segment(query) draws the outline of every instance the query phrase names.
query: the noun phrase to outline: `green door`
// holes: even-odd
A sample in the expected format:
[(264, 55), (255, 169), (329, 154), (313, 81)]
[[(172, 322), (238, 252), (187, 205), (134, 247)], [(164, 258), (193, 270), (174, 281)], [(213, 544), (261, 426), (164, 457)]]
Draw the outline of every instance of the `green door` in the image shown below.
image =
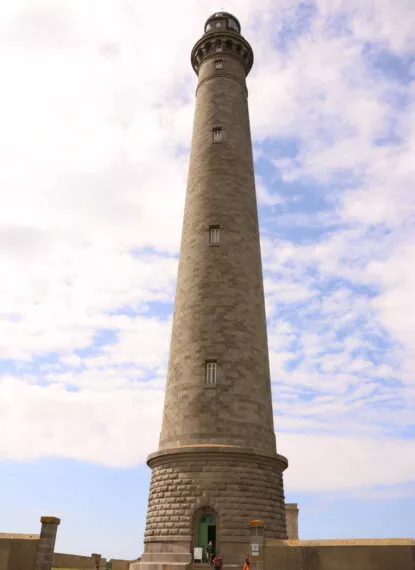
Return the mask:
[(202, 561), (207, 563), (206, 548), (208, 543), (212, 536), (212, 527), (216, 527), (215, 521), (215, 517), (210, 514), (205, 514), (200, 517), (198, 524), (198, 546), (203, 548), (203, 556)]

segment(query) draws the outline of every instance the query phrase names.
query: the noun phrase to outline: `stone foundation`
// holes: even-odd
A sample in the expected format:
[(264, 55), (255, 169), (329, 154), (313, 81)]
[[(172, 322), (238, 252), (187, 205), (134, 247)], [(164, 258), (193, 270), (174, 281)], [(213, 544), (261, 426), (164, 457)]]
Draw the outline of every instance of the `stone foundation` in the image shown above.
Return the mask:
[(285, 511), (282, 472), (286, 466), (286, 460), (281, 455), (262, 455), (250, 449), (243, 449), (230, 446), (190, 446), (156, 453), (150, 456), (148, 462), (152, 472), (145, 538), (145, 551), (139, 564), (175, 562), (179, 564), (189, 564), (192, 559), (193, 548), (197, 539), (196, 535), (198, 518), (204, 512), (212, 512), (216, 519), (216, 551), (222, 553), (228, 563), (240, 563), (247, 550), (250, 539), (248, 524), (250, 520), (261, 518), (265, 523), (265, 537), (286, 538)]

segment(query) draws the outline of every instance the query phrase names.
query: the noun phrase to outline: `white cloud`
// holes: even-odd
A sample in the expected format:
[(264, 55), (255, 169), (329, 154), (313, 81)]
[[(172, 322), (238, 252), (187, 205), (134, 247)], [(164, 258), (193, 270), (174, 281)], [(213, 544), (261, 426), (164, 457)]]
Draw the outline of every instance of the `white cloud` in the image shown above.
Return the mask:
[[(0, 63), (3, 87), (0, 96), (0, 194), (0, 358), (16, 360), (0, 380), (1, 456), (19, 459), (61, 455), (111, 466), (134, 465), (158, 446), (171, 314), (193, 113), (195, 81), (187, 57), (211, 7), (208, 1), (145, 4), (123, 1), (31, 1), (20, 0), (0, 7)], [(413, 257), (415, 112), (413, 87), (376, 70), (366, 44), (377, 54), (386, 49), (403, 58), (413, 51), (414, 7), (404, 0), (363, 3), (358, 0), (314, 3), (232, 0), (227, 8), (237, 14), (255, 51), (257, 61), (249, 81), (252, 133), (258, 144), (283, 139), (296, 143), (287, 157), (264, 144), (256, 153), (274, 169), (274, 176), (258, 175), (258, 196), (264, 223), (262, 244), (278, 441), (291, 462), (286, 481), (293, 490), (348, 489), (408, 482), (414, 471), (412, 442), (402, 436), (415, 414), (414, 372), (415, 336), (413, 321)], [(327, 202), (327, 211), (304, 207), (296, 194), (284, 196), (284, 181), (311, 187), (303, 202), (313, 196)], [(78, 350), (91, 346), (101, 330), (115, 331), (116, 338), (86, 355)], [(300, 241), (287, 232), (302, 229), (315, 231)], [(56, 351), (54, 363), (37, 358)], [(284, 180), (276, 189), (274, 177)]]
[[(319, 436), (304, 434), (300, 435), (284, 434), (279, 438), (285, 449), (290, 449), (290, 466), (286, 473), (286, 482), (290, 489), (312, 491), (324, 490), (328, 492), (340, 490), (349, 491), (358, 488), (366, 488), (384, 486), (390, 484), (399, 485), (413, 481), (413, 476), (415, 469), (415, 443), (411, 441), (403, 441), (399, 439), (371, 439), (363, 437), (343, 438), (328, 436)], [(303, 477), (306, 472), (308, 477)]]
[(100, 381), (105, 384), (108, 379), (106, 390), (100, 390), (98, 386), (86, 387), (81, 392), (69, 392), (57, 384), (47, 387), (29, 385), (14, 378), (6, 377), (0, 382), (0, 425), (4, 436), (0, 444), (0, 453), (3, 458), (19, 460), (29, 460), (41, 457), (62, 457), (92, 462), (111, 467), (128, 467), (145, 460), (146, 456), (157, 447), (158, 433), (161, 417), (164, 385), (156, 380), (130, 386), (122, 386), (117, 390), (116, 380), (104, 370), (99, 370)]

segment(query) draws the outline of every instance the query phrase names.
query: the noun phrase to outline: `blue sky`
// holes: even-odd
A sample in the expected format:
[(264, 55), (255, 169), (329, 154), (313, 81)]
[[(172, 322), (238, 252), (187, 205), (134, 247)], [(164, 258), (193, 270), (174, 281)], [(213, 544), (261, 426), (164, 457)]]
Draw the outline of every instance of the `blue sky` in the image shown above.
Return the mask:
[[(97, 551), (108, 557), (134, 558), (140, 555), (150, 472), (144, 464), (147, 454), (157, 449), (161, 418), (196, 82), (188, 57), (208, 15), (221, 7), (204, 0), (154, 1), (151, 6), (129, 0), (72, 1), (18, 0), (0, 7), (0, 64), (4, 81), (0, 99), (0, 190), (2, 201), (0, 216), (0, 485), (3, 490), (0, 532), (38, 532), (41, 514), (62, 516), (56, 550), (84, 554)], [(312, 0), (230, 0), (223, 8), (236, 14), (256, 56), (248, 82), (260, 220), (276, 432), (279, 451), (290, 459), (285, 481), (287, 500), (299, 504), (301, 538), (415, 536), (415, 302), (415, 213), (413, 156), (415, 152), (415, 6), (411, 1)]]

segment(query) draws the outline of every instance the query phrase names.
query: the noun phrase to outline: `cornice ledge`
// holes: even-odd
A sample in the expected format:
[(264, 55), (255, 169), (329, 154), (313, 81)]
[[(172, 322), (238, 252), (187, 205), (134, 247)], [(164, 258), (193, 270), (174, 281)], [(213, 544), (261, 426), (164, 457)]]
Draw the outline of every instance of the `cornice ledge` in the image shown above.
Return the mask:
[(196, 459), (208, 459), (214, 456), (217, 461), (229, 459), (230, 456), (237, 455), (239, 459), (243, 458), (249, 461), (261, 461), (275, 463), (279, 464), (282, 471), (288, 467), (288, 460), (282, 455), (261, 449), (243, 447), (228, 445), (185, 445), (172, 448), (163, 449), (149, 455), (147, 459), (147, 465), (151, 468), (167, 462), (171, 460), (178, 461), (187, 461), (192, 458)]
[[(191, 53), (191, 63), (194, 70), (197, 75), (201, 63), (208, 57), (212, 55), (218, 57), (231, 54), (237, 57), (245, 68), (245, 75), (248, 75), (253, 65), (254, 60), (254, 56), (252, 48), (248, 41), (242, 35), (222, 31), (203, 36), (198, 41), (194, 46)], [(225, 48), (222, 52), (214, 52), (213, 45), (219, 41)], [(233, 52), (233, 47), (239, 45), (239, 53)], [(226, 44), (227, 40), (231, 43), (232, 49), (227, 49)]]

